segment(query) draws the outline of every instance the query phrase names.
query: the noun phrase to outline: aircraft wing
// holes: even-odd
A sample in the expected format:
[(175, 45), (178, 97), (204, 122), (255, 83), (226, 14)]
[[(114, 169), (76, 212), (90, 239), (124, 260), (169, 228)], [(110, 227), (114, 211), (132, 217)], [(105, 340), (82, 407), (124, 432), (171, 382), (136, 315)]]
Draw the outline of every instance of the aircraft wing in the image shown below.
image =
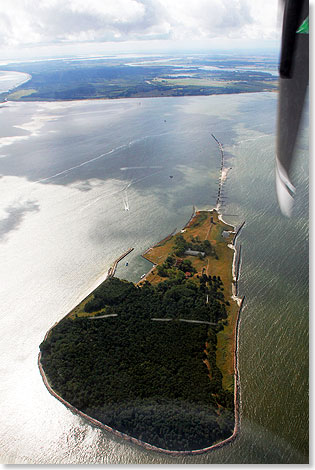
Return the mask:
[(280, 68), (277, 133), (276, 154), (276, 184), (278, 200), (282, 213), (290, 217), (294, 200), (295, 188), (290, 180), (290, 170), (294, 155), (294, 151), (303, 109), (309, 78), (309, 7), (308, 0), (285, 0), (283, 23)]

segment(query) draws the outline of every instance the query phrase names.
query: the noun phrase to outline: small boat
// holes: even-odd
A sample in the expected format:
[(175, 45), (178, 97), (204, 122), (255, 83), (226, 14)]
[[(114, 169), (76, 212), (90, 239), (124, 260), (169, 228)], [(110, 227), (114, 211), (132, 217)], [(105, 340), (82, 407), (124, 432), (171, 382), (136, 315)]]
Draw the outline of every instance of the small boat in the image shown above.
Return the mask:
[(173, 177), (173, 175), (168, 176), (172, 179)]
[(143, 274), (142, 276), (141, 274), (141, 279), (143, 279), (146, 275), (147, 274)]
[(128, 266), (128, 262), (127, 261), (125, 265)]

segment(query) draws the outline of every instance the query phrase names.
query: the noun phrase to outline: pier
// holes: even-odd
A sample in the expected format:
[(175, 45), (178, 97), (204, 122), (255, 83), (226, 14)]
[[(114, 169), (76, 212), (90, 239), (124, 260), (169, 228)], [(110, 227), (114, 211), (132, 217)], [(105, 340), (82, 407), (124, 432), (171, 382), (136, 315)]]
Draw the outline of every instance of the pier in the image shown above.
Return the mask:
[(214, 134), (211, 134), (211, 135), (216, 142), (218, 144), (221, 155), (220, 175), (220, 177), (218, 183), (219, 184), (216, 202), (216, 206), (218, 210), (219, 208), (222, 203), (222, 195), (221, 195), (223, 183), (224, 181), (224, 176), (223, 172), (224, 166), (224, 152), (222, 143), (216, 138)]
[(114, 277), (117, 267), (118, 263), (124, 258), (131, 252), (135, 249), (134, 248), (130, 248), (125, 252), (118, 258), (115, 261), (111, 267), (109, 268), (108, 273), (108, 278), (113, 277)]
[(237, 259), (235, 267), (235, 294), (237, 297), (238, 293), (238, 285), (240, 274), (240, 270), (242, 258), (241, 259), (242, 253), (242, 245), (239, 246), (239, 247)]
[(240, 232), (244, 226), (245, 225), (245, 221), (236, 229), (235, 233), (232, 243), (235, 246), (236, 239), (238, 236)]

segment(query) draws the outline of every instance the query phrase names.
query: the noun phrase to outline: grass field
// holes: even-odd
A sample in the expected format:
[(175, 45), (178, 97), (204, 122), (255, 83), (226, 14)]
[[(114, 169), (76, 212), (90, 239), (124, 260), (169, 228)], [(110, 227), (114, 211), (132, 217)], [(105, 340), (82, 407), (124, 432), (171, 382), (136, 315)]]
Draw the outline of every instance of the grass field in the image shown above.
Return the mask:
[(189, 77), (185, 78), (179, 78), (173, 77), (175, 78), (155, 78), (151, 83), (159, 83), (164, 85), (175, 86), (181, 86), (181, 87), (185, 86), (218, 87), (227, 87), (233, 85), (235, 85), (239, 82), (235, 81), (223, 80), (218, 80), (202, 78), (193, 78)]
[(38, 91), (35, 89), (22, 89), (11, 93), (8, 95), (7, 99), (14, 101), (20, 100), (22, 98), (34, 94), (32, 93), (36, 93)]

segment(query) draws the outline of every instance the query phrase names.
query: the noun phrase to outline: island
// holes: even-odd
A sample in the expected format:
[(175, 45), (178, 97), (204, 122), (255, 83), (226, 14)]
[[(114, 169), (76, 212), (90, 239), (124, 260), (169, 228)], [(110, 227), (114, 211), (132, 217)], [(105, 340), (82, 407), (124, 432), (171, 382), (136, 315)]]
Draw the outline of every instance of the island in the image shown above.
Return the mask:
[(196, 211), (183, 229), (169, 236), (146, 251), (143, 256), (153, 264), (152, 269), (135, 284), (115, 277), (116, 266), (126, 253), (117, 260), (109, 271), (107, 279), (59, 322), (49, 330), (40, 346), (39, 366), (44, 382), (50, 393), (72, 410), (94, 425), (146, 448), (171, 454), (194, 454), (213, 450), (233, 440), (237, 434), (239, 423), (238, 411), (239, 399), (237, 352), (239, 316), (243, 299), (237, 298), (237, 282), (240, 260), (235, 248), (235, 240), (239, 230), (223, 221), (218, 208), (206, 211)]

